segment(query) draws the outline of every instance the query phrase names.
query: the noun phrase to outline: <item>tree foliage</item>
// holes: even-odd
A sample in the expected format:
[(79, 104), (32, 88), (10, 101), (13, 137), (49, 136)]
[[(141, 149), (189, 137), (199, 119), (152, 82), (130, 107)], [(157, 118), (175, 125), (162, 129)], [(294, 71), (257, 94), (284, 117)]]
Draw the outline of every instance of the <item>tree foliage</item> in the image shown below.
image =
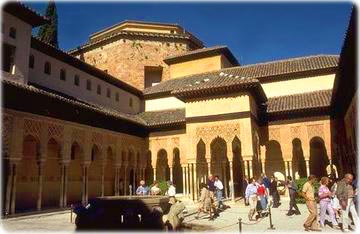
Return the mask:
[(58, 19), (56, 6), (54, 1), (50, 0), (47, 7), (45, 15), (49, 20), (50, 22), (41, 26), (38, 32), (38, 36), (41, 40), (50, 44), (58, 48)]

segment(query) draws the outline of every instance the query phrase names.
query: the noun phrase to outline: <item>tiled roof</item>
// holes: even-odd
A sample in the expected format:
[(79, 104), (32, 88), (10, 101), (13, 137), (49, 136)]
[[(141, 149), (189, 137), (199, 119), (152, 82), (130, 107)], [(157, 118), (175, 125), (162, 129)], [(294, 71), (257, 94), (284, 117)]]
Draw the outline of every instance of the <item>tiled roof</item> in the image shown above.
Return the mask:
[(322, 91), (317, 91), (305, 93), (297, 94), (268, 98), (267, 112), (268, 114), (281, 113), (306, 110), (317, 109), (322, 108), (326, 108), (330, 107), (330, 103), (332, 92), (332, 90), (320, 90)]
[(69, 54), (74, 54), (74, 55), (81, 50), (86, 49), (99, 43), (104, 42), (110, 39), (112, 39), (116, 37), (133, 36), (137, 36), (155, 38), (160, 38), (179, 39), (183, 39), (190, 40), (200, 48), (204, 46), (202, 41), (201, 41), (191, 34), (187, 32), (180, 34), (157, 33), (153, 32), (145, 32), (125, 31), (121, 31), (119, 32), (113, 33), (110, 35), (101, 39), (91, 42), (86, 43), (68, 51)]
[(169, 110), (155, 111), (151, 111), (143, 112), (137, 115), (137, 116), (145, 121), (147, 126), (152, 127), (164, 125), (173, 124), (185, 123), (185, 109), (171, 109)]
[(40, 94), (68, 103), (81, 107), (86, 108), (104, 115), (111, 116), (120, 119), (125, 120), (142, 125), (145, 125), (145, 122), (140, 118), (135, 115), (128, 114), (117, 111), (113, 109), (109, 108), (93, 103), (74, 98), (54, 91), (46, 90), (32, 85), (22, 84), (24, 83), (15, 82), (5, 79), (1, 80), (5, 84), (13, 86), (31, 92)]
[(285, 60), (280, 60), (264, 63), (260, 63), (256, 64), (222, 69), (218, 71), (199, 74), (184, 77), (165, 81), (157, 85), (147, 88), (143, 91), (145, 96), (148, 97), (165, 94), (170, 94), (172, 90), (181, 89), (196, 82), (200, 82), (205, 79), (213, 79), (219, 76), (221, 72), (234, 76), (258, 79), (261, 82), (265, 82), (271, 78), (283, 76), (290, 76), (290, 74), (301, 74), (305, 72), (319, 71), (330, 69), (335, 70), (338, 64), (338, 55), (314, 55), (316, 56), (311, 56), (287, 59)]
[(34, 27), (39, 26), (43, 24), (48, 23), (49, 20), (45, 17), (40, 14), (24, 4), (20, 2), (8, 2), (4, 5), (3, 10), (19, 18), (25, 22), (27, 22), (33, 26)]
[(176, 63), (179, 62), (188, 61), (197, 58), (202, 58), (208, 56), (222, 54), (224, 54), (234, 66), (239, 66), (239, 63), (235, 57), (231, 52), (227, 46), (215, 46), (211, 47), (198, 49), (180, 54), (166, 57), (164, 60), (165, 63), (170, 64)]

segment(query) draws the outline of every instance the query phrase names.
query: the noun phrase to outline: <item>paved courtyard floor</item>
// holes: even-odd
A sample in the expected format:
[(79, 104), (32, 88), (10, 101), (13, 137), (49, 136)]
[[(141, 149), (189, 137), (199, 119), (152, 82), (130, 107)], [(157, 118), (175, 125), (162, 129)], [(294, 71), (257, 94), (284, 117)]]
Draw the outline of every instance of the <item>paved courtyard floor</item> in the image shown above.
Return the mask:
[[(269, 218), (260, 219), (256, 222), (249, 222), (247, 218), (248, 207), (244, 206), (242, 201), (236, 202), (237, 203), (227, 202), (227, 204), (232, 207), (220, 213), (220, 216), (213, 221), (209, 221), (206, 214), (202, 214), (198, 220), (195, 219), (195, 215), (196, 205), (189, 201), (185, 202), (187, 206), (188, 212), (183, 223), (185, 227), (184, 232), (207, 232), (211, 231), (224, 233), (227, 232), (234, 232), (239, 233), (239, 228), (238, 219), (242, 218), (243, 222), (242, 229), (242, 233), (249, 233), (253, 232), (262, 233), (279, 233), (300, 232), (307, 233), (303, 230), (302, 225), (307, 216), (307, 210), (305, 204), (299, 204), (299, 208), (303, 215), (288, 217), (286, 214), (288, 206), (288, 200), (284, 199), (282, 199), (282, 205), (278, 208), (272, 210), (273, 224), (275, 228), (274, 230), (269, 230)], [(2, 227), (5, 232), (10, 233), (18, 232), (35, 233), (42, 231), (54, 233), (54, 232), (73, 233), (75, 232), (75, 224), (70, 222), (70, 211), (62, 211), (49, 214), (43, 214), (6, 219), (2, 220)], [(323, 233), (342, 233), (341, 230), (335, 230), (328, 226), (323, 231)]]

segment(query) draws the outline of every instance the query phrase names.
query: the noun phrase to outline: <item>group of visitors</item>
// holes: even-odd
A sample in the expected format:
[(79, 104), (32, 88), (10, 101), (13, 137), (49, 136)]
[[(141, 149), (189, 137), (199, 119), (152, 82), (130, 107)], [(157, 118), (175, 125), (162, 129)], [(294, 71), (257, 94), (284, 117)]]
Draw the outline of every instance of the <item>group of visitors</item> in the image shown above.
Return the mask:
[[(139, 185), (137, 189), (136, 190), (136, 195), (161, 195), (161, 190), (159, 186), (159, 182), (156, 181), (149, 187), (145, 185), (145, 181), (143, 180), (141, 180)], [(175, 185), (170, 181), (167, 182), (168, 188), (168, 190), (167, 190), (165, 195), (167, 195), (171, 198), (175, 198), (176, 190)]]
[(214, 220), (214, 217), (219, 215), (219, 212), (224, 209), (228, 207), (227, 206), (223, 204), (223, 192), (224, 188), (223, 184), (217, 175), (213, 176), (214, 175), (209, 175), (208, 178), (207, 183), (201, 183), (200, 186), (200, 192), (199, 205), (197, 214), (195, 218), (198, 219), (201, 212), (208, 212), (209, 214), (209, 220)]
[[(359, 218), (355, 207), (354, 200), (357, 193), (357, 189), (354, 189), (353, 178), (353, 174), (346, 174), (342, 180), (336, 182), (327, 177), (322, 177), (320, 181), (320, 186), (318, 194), (320, 209), (320, 223), (318, 220), (317, 203), (314, 194), (314, 187), (313, 185), (317, 178), (313, 175), (310, 175), (307, 182), (304, 185), (301, 192), (302, 196), (305, 198), (307, 207), (309, 212), (309, 215), (304, 224), (305, 230), (321, 231), (321, 228), (325, 227), (326, 212), (328, 212), (333, 228), (339, 229), (340, 228), (338, 224), (337, 215), (339, 212), (340, 216), (339, 220), (342, 224), (342, 230), (345, 232), (349, 232), (349, 223), (350, 225), (349, 212), (356, 229), (359, 229)], [(331, 186), (331, 181), (334, 184)]]

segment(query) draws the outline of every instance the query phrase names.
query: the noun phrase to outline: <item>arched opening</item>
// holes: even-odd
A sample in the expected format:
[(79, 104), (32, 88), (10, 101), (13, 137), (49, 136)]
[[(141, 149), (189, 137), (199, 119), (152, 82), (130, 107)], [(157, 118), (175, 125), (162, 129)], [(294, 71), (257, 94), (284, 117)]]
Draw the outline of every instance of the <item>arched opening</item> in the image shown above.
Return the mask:
[(315, 137), (310, 140), (310, 162), (309, 160), (310, 166), (310, 174), (312, 174), (318, 177), (319, 178), (327, 175), (326, 168), (326, 167), (329, 163), (329, 159), (328, 158), (327, 153), (323, 139), (319, 137)]
[(97, 145), (93, 145), (91, 153), (91, 162), (88, 171), (88, 197), (89, 199), (97, 197), (101, 195), (101, 184), (102, 166), (103, 160), (101, 151)]
[(207, 179), (206, 180), (208, 169), (208, 167), (205, 154), (206, 154), (206, 147), (204, 141), (201, 139), (200, 139), (197, 145), (196, 163), (197, 167), (196, 166), (197, 179), (201, 181), (206, 183)]
[(23, 145), (23, 157), (20, 162), (17, 168), (16, 203), (15, 207), (17, 212), (27, 211), (36, 209), (38, 194), (38, 161), (40, 145), (39, 141), (34, 136), (29, 135), (24, 138)]
[(293, 153), (292, 160), (292, 169), (295, 175), (297, 171), (299, 177), (304, 178), (302, 177), (306, 177), (306, 165), (303, 151), (302, 146), (301, 140), (297, 138), (295, 138), (292, 142), (292, 155)]
[(153, 181), (154, 175), (152, 165), (151, 155), (151, 151), (148, 151), (146, 155), (146, 161), (145, 176), (145, 180), (147, 185), (151, 184)]
[[(222, 182), (225, 188), (228, 189), (229, 181), (230, 180), (229, 165), (227, 157), (227, 147), (226, 142), (223, 138), (217, 137), (212, 141), (210, 145), (211, 161), (211, 173), (215, 176), (217, 175)], [(224, 194), (223, 192), (224, 197), (229, 193), (224, 189)]]
[(169, 180), (170, 178), (170, 171), (168, 163), (168, 159), (166, 150), (162, 149), (158, 152), (157, 156), (156, 169), (156, 176), (157, 180)]
[(114, 189), (115, 181), (115, 172), (114, 168), (115, 162), (114, 155), (111, 147), (108, 147), (107, 152), (106, 163), (104, 173), (104, 195), (106, 196), (110, 196), (115, 195), (115, 187)]
[(60, 165), (60, 150), (61, 146), (59, 144), (55, 139), (51, 138), (48, 142), (47, 149), (47, 157), (46, 161), (44, 165), (43, 184), (42, 201), (42, 207), (46, 208), (47, 207), (51, 208), (59, 206), (60, 190), (60, 179), (61, 175), (60, 170), (61, 172)]
[(242, 196), (242, 195), (245, 191), (246, 188), (243, 187), (244, 173), (244, 168), (242, 164), (243, 161), (241, 153), (241, 143), (237, 136), (235, 137), (232, 143), (233, 155), (233, 166), (234, 186), (234, 192), (236, 197)]
[(183, 192), (183, 181), (181, 164), (180, 159), (180, 152), (178, 148), (175, 148), (173, 151), (173, 182), (176, 186), (176, 192), (178, 193)]
[(77, 142), (74, 142), (71, 147), (71, 160), (69, 164), (68, 177), (67, 198), (68, 205), (69, 204), (76, 204), (81, 203), (82, 199), (82, 170), (81, 161), (83, 156), (82, 155), (82, 150), (80, 146)]
[(269, 176), (274, 175), (275, 172), (279, 172), (285, 175), (285, 167), (281, 148), (280, 143), (274, 140), (270, 140), (266, 145), (265, 162), (265, 173)]

